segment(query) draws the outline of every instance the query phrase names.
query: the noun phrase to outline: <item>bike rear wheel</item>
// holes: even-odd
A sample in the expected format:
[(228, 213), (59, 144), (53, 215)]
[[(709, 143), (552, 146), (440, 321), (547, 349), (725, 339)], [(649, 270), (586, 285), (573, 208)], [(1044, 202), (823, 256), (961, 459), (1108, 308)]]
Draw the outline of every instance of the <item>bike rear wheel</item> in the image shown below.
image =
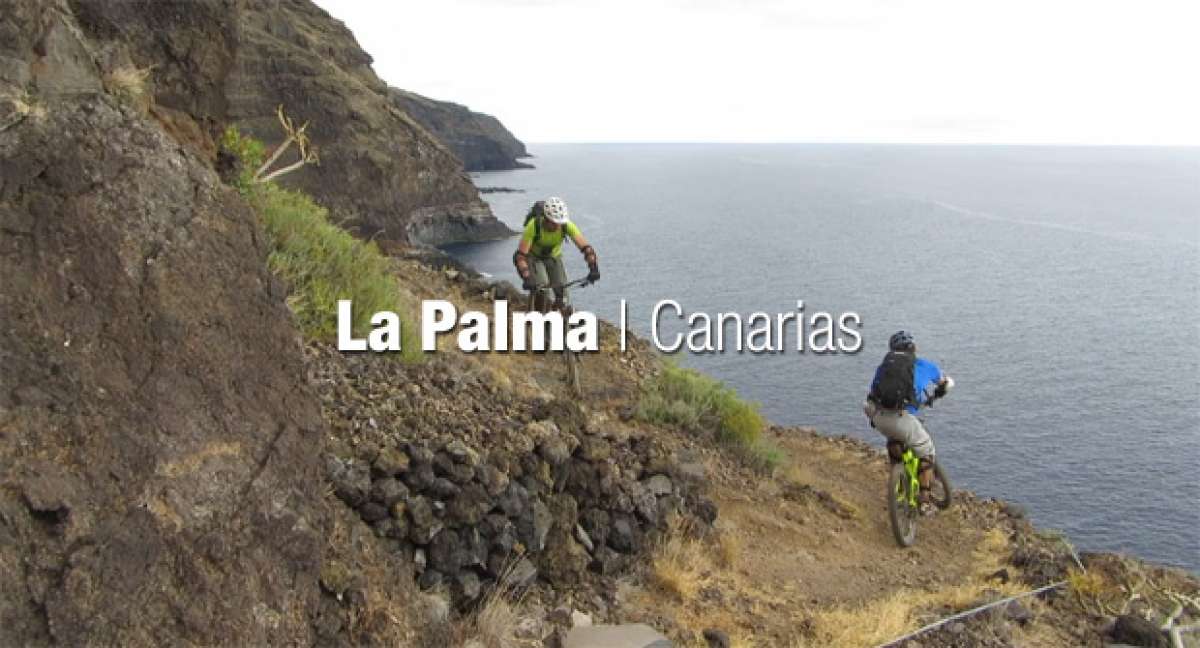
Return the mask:
[(887, 495), (889, 519), (895, 540), (902, 547), (909, 547), (914, 543), (916, 535), (916, 521), (920, 510), (910, 504), (912, 500), (911, 481), (902, 462), (892, 463), (887, 486)]

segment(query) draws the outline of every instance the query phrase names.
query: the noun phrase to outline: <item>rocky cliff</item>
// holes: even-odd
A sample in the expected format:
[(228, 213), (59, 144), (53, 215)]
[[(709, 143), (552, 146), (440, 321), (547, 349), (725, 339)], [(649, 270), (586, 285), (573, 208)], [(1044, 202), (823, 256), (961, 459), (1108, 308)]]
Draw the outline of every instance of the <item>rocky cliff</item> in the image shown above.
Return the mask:
[(30, 645), (221, 643), (238, 636), (248, 643), (308, 642), (319, 596), (317, 581), (327, 513), (322, 497), (319, 457), (323, 423), (304, 374), (281, 287), (265, 269), (265, 250), (254, 214), (189, 147), (182, 147), (136, 108), (100, 92), (104, 82), (87, 43), (64, 3), (21, 3), (0, 17), (4, 66), (0, 166), (0, 396), (0, 643)]
[(496, 117), (472, 111), (465, 106), (450, 102), (433, 100), (411, 92), (391, 87), (389, 93), (394, 103), (437, 137), (457, 155), (468, 171), (487, 171), (532, 167), (519, 159), (530, 157), (524, 145)]
[(230, 123), (269, 143), (280, 141), (276, 107), (283, 104), (299, 122), (310, 121), (321, 163), (287, 176), (285, 184), (304, 190), (333, 211), (344, 224), (364, 236), (428, 244), (498, 238), (512, 233), (490, 214), (453, 152), (394, 103), (387, 86), (371, 71), (371, 60), (344, 25), (310, 2), (261, 0), (193, 0), (166, 2), (110, 2), (106, 0), (73, 0), (69, 5), (86, 37), (94, 44), (102, 74), (112, 75), (124, 70), (142, 71), (152, 113), (180, 140), (211, 156), (221, 130)]

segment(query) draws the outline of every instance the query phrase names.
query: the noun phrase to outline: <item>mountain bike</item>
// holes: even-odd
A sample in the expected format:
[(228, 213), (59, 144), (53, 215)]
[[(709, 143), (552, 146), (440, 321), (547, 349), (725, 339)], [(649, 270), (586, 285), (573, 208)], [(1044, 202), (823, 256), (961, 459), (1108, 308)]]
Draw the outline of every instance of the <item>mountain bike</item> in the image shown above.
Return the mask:
[[(889, 518), (895, 540), (902, 547), (909, 547), (915, 542), (917, 521), (921, 514), (920, 499), (921, 486), (918, 477), (920, 460), (911, 449), (896, 441), (888, 441), (888, 454), (891, 462), (887, 489)], [(934, 472), (930, 487), (931, 502), (940, 509), (948, 509), (952, 500), (952, 487), (941, 461), (935, 460), (933, 467)]]
[[(573, 395), (577, 398), (582, 397), (581, 373), (581, 362), (580, 355), (572, 350), (564, 343), (562, 352), (566, 364), (567, 376), (566, 382)], [(549, 284), (539, 284), (529, 291), (528, 311), (548, 312), (553, 296), (553, 292)], [(572, 287), (585, 287), (591, 284), (585, 277), (564, 283), (563, 291)], [(573, 310), (570, 305), (564, 304), (559, 310), (564, 320), (564, 327)], [(537, 299), (539, 294), (543, 294), (543, 304), (539, 305)]]

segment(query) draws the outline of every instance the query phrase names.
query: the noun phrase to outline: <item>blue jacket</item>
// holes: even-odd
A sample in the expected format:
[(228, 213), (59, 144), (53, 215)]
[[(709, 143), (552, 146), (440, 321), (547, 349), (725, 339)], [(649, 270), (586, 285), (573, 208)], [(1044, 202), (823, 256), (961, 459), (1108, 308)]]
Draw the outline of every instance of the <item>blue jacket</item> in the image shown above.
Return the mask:
[[(911, 414), (917, 414), (921, 405), (925, 405), (929, 403), (938, 384), (942, 379), (943, 375), (941, 370), (934, 362), (921, 358), (917, 358), (914, 364), (914, 378), (913, 382), (915, 391), (913, 400), (915, 404), (910, 403), (906, 408)], [(869, 393), (873, 391), (880, 377), (880, 367), (878, 367), (869, 388)]]

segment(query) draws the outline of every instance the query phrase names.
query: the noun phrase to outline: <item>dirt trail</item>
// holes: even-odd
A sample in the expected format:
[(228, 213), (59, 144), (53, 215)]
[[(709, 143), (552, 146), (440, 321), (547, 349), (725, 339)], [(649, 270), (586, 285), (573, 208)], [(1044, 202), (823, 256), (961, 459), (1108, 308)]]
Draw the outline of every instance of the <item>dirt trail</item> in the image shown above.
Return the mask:
[(963, 581), (973, 575), (976, 563), (972, 552), (985, 539), (985, 530), (965, 523), (960, 510), (952, 509), (920, 520), (917, 545), (907, 551), (897, 546), (890, 531), (884, 497), (887, 463), (877, 454), (855, 446), (793, 432), (782, 435), (779, 442), (795, 460), (785, 479), (824, 492), (849, 510), (840, 515), (814, 499), (789, 497), (790, 485), (784, 485), (782, 494), (774, 482), (760, 480), (758, 489), (750, 494), (722, 488), (717, 501), (724, 518), (750, 540), (743, 550), (742, 570), (751, 581), (765, 584), (769, 591), (799, 590), (802, 600), (822, 604), (860, 603), (894, 588), (935, 586)]
[(647, 617), (664, 627), (678, 626), (677, 638), (691, 644), (690, 632), (712, 626), (728, 632), (735, 645), (822, 645), (814, 636), (813, 616), (831, 610), (863, 610), (898, 599), (901, 592), (914, 592), (951, 601), (978, 593), (1008, 553), (995, 510), (968, 497), (963, 505), (921, 519), (915, 548), (898, 548), (891, 534), (883, 495), (887, 463), (882, 454), (857, 440), (825, 438), (805, 429), (771, 429), (771, 438), (792, 458), (774, 479), (756, 475), (718, 453), (709, 454), (710, 494), (720, 509), (718, 540), (689, 546), (696, 568), (687, 577), (694, 579), (694, 596), (680, 595), (679, 588), (656, 577), (657, 565), (653, 566), (645, 585), (630, 588), (627, 607), (659, 611)]

